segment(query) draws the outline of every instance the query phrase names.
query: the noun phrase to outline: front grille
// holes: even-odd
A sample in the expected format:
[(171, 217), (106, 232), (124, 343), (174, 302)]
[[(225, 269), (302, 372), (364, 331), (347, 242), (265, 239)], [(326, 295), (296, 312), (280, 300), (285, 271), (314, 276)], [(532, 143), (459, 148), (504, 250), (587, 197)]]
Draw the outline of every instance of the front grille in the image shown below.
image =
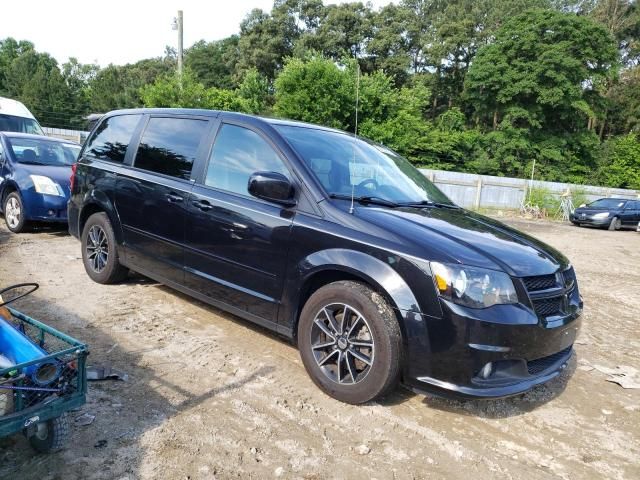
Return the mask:
[(558, 315), (562, 314), (563, 296), (548, 298), (534, 300), (533, 303), (536, 314), (543, 317)]
[(526, 288), (529, 292), (536, 291), (544, 290), (557, 287), (556, 274), (551, 274), (549, 275), (545, 275), (526, 277), (523, 278), (524, 283)]
[(540, 373), (546, 370), (551, 367), (565, 356), (570, 352), (572, 347), (570, 346), (563, 350), (554, 354), (539, 359), (528, 361), (527, 364), (528, 373), (531, 375), (535, 375)]

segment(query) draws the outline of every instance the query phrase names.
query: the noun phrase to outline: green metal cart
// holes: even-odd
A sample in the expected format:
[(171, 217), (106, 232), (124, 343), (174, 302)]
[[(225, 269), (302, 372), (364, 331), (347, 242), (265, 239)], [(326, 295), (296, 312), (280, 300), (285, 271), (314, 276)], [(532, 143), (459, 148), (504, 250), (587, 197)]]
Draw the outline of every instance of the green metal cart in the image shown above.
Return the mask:
[[(79, 341), (12, 308), (6, 308), (11, 315), (8, 320), (35, 345), (46, 352), (46, 356), (32, 361), (20, 363), (0, 370), (0, 438), (20, 432), (25, 434), (34, 448), (40, 452), (54, 451), (63, 447), (69, 433), (69, 422), (67, 412), (76, 409), (85, 403), (87, 390), (86, 369), (87, 346)], [(56, 369), (47, 385), (35, 384), (27, 373), (29, 366), (46, 364)]]

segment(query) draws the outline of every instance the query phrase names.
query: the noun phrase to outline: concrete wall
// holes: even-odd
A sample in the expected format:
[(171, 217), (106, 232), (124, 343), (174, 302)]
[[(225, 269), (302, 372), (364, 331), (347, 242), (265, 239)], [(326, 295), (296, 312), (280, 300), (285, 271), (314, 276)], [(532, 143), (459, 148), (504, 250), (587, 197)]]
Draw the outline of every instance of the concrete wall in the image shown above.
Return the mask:
[[(420, 170), (432, 181), (452, 200), (459, 205), (469, 208), (493, 208), (516, 209), (520, 208), (530, 184), (529, 180), (515, 178), (491, 176), (427, 169)], [(569, 189), (573, 191), (579, 190), (584, 193), (589, 201), (604, 197), (612, 197), (633, 199), (638, 198), (640, 191), (584, 185), (574, 185), (566, 183), (539, 181), (533, 181), (533, 188), (544, 188), (548, 190), (554, 195), (559, 196)]]

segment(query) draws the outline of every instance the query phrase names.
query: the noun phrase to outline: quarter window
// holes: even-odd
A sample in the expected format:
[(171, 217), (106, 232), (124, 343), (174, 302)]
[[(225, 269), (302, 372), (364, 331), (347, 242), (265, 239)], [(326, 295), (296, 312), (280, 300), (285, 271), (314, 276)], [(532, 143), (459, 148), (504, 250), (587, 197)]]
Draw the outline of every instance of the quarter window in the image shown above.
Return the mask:
[(224, 124), (217, 136), (209, 164), (205, 181), (205, 185), (244, 195), (249, 195), (247, 190), (249, 177), (255, 172), (262, 171), (277, 172), (289, 177), (289, 172), (281, 159), (276, 152), (260, 135), (253, 131), (243, 127), (228, 124)]
[(122, 163), (125, 157), (126, 151), (132, 137), (133, 132), (139, 122), (141, 115), (121, 115), (108, 118), (100, 123), (85, 150), (84, 155), (92, 158)]
[(134, 166), (138, 168), (182, 179), (189, 179), (198, 149), (207, 129), (208, 122), (204, 120), (177, 118), (161, 118), (155, 117), (150, 119), (140, 142), (135, 161)]

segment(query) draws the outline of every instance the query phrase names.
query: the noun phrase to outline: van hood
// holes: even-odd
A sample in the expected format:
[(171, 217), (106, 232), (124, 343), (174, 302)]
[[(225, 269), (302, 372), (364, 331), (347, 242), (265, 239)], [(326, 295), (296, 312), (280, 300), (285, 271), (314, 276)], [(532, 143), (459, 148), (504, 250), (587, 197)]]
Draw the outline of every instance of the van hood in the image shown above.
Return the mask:
[(360, 218), (402, 237), (409, 243), (417, 244), (420, 251), (424, 252), (424, 259), (445, 262), (462, 264), (504, 271), (513, 276), (529, 276), (555, 273), (558, 269), (567, 267), (569, 262), (559, 251), (532, 237), (493, 219), (462, 209), (430, 207), (426, 208), (379, 208), (371, 206), (357, 208), (356, 213)]

